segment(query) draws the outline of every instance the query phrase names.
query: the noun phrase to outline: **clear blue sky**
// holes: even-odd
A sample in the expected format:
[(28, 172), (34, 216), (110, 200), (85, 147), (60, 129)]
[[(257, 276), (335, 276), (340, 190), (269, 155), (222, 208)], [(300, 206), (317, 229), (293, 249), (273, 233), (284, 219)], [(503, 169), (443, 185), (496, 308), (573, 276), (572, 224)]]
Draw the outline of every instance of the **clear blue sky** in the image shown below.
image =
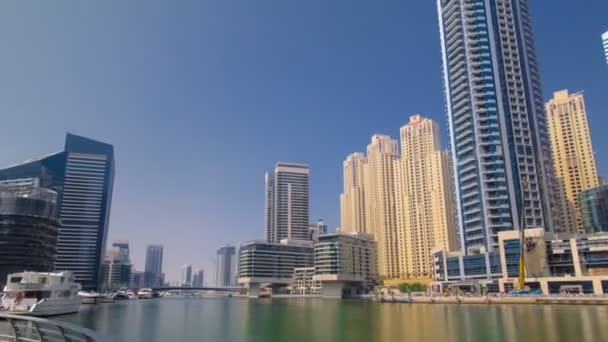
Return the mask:
[[(3, 2), (0, 18), (0, 128), (0, 167), (62, 149), (65, 132), (69, 131), (114, 144), (118, 158), (109, 239), (128, 239), (132, 247), (132, 260), (142, 269), (146, 244), (165, 244), (165, 270), (170, 280), (177, 280), (179, 266), (185, 263), (204, 266), (211, 281), (212, 259), (218, 246), (263, 237), (263, 173), (279, 160), (311, 164), (311, 219), (325, 218), (333, 230), (339, 223), (342, 160), (348, 153), (363, 150), (374, 132), (395, 135), (411, 114), (420, 113), (438, 121), (447, 135), (442, 87), (440, 53), (435, 1), (282, 0), (100, 1), (19, 1)], [(608, 69), (602, 53), (601, 33), (608, 30), (608, 1), (593, 0), (572, 6), (572, 1), (558, 0), (550, 2), (531, 0), (531, 6), (546, 98), (560, 88), (585, 91), (600, 174), (608, 176), (608, 136), (603, 131), (608, 125)]]

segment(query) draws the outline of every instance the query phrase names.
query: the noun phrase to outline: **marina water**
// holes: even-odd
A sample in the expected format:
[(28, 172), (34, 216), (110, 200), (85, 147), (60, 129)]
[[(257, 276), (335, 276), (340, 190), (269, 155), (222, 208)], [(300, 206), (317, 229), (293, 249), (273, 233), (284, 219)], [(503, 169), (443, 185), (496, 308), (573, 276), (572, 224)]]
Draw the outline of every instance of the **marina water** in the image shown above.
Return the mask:
[(269, 299), (220, 298), (190, 299), (160, 299), (121, 301), (109, 304), (82, 306), (79, 313), (55, 318), (93, 329), (115, 342), (130, 341), (168, 341), (172, 342), (217, 341), (233, 342), (252, 341), (258, 342), (301, 341), (362, 341), (377, 342), (392, 341), (441, 342), (487, 341), (502, 342), (541, 341), (563, 342), (576, 341), (583, 342), (608, 341), (608, 306), (532, 305), (467, 305), (433, 304), (385, 304), (362, 300), (333, 300), (313, 298)]

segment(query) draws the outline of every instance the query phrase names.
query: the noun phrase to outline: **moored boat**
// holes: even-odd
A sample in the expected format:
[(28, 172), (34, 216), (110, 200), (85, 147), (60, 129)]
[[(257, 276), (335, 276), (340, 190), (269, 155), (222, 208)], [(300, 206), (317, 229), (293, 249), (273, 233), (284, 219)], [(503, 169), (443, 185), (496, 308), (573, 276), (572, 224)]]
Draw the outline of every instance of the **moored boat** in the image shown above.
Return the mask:
[(22, 314), (34, 316), (48, 316), (66, 314), (78, 312), (79, 307), (81, 303), (81, 298), (77, 295), (80, 289), (80, 285), (74, 281), (74, 275), (70, 272), (64, 272), (47, 273), (37, 272), (26, 272), (10, 274), (7, 278), (7, 282), (0, 303), (0, 309), (6, 311), (11, 314)]

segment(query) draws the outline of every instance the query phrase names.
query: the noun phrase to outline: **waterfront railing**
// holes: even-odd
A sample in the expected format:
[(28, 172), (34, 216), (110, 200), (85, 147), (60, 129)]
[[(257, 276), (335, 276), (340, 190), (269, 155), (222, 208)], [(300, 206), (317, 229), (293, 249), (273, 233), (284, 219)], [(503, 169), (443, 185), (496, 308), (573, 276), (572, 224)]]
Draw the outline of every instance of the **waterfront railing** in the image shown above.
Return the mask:
[(108, 342), (108, 340), (102, 338), (91, 330), (71, 324), (52, 320), (22, 315), (12, 315), (0, 313), (0, 342), (92, 342)]

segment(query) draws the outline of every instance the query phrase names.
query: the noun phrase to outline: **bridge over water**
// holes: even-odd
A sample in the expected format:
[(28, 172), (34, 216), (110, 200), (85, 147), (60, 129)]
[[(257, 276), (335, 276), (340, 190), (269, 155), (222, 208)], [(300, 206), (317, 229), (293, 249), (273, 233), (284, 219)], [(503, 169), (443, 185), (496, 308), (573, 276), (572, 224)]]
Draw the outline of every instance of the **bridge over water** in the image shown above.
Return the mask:
[(228, 292), (232, 292), (243, 293), (247, 291), (247, 289), (242, 287), (187, 287), (171, 286), (166, 287), (156, 287), (151, 289), (156, 292), (161, 291), (172, 291), (176, 290), (185, 291), (209, 291)]

